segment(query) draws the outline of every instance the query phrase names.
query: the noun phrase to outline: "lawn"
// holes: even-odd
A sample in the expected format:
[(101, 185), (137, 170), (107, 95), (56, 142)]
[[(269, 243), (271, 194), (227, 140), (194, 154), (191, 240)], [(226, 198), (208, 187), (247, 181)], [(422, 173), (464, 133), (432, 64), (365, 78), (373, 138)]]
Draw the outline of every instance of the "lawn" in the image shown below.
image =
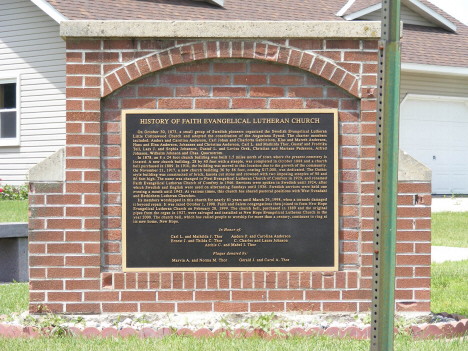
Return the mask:
[(0, 223), (11, 222), (28, 222), (28, 200), (2, 200), (0, 203)]
[(437, 212), (432, 214), (431, 224), (432, 226), (432, 245), (436, 246), (440, 246), (463, 247), (468, 248), (468, 212)]
[[(45, 350), (98, 350), (102, 351), (125, 350), (136, 350), (140, 351), (151, 350), (200, 350), (204, 351), (233, 350), (289, 350), (293, 351), (310, 350), (318, 351), (345, 350), (369, 350), (370, 345), (368, 340), (360, 340), (338, 339), (328, 337), (292, 338), (281, 340), (269, 340), (253, 338), (247, 339), (224, 338), (220, 337), (209, 339), (196, 339), (192, 337), (177, 337), (172, 336), (161, 339), (141, 339), (134, 337), (124, 339), (120, 338), (111, 338), (107, 339), (97, 338), (90, 339), (76, 338), (49, 338), (27, 339), (0, 339), (0, 349), (5, 350), (40, 351)], [(395, 350), (408, 351), (426, 351), (430, 350), (447, 351), (468, 350), (468, 340), (437, 340), (415, 341), (410, 337), (398, 335), (395, 339)]]
[(0, 284), (0, 314), (9, 314), (15, 312), (21, 313), (28, 310), (29, 298), (29, 290), (28, 283), (12, 283), (8, 284)]
[(468, 316), (468, 300), (467, 296), (468, 288), (468, 260), (463, 261), (448, 261), (441, 263), (432, 263), (431, 268), (432, 281), (431, 284), (431, 310), (436, 313), (440, 312), (457, 313), (463, 315)]

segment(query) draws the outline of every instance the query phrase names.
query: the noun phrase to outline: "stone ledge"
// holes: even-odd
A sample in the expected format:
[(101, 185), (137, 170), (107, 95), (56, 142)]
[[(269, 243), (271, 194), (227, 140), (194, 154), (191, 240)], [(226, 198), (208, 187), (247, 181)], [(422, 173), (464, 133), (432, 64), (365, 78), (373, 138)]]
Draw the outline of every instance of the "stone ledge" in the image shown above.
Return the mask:
[(64, 38), (78, 37), (83, 38), (212, 38), (326, 38), (379, 39), (381, 30), (380, 21), (358, 21), (354, 22), (348, 21), (152, 21), (148, 20), (142, 21), (125, 20), (117, 21), (82, 21), (75, 20), (61, 22), (60, 29), (60, 35)]

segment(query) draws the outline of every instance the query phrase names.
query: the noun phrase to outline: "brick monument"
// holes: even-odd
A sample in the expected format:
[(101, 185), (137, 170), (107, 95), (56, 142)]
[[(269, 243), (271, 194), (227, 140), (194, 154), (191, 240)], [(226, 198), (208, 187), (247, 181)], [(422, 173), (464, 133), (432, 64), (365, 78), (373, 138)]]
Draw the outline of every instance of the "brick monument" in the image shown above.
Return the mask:
[[(30, 258), (30, 311), (34, 313), (49, 311), (60, 313), (187, 312), (287, 312), (292, 311), (341, 312), (370, 311), (372, 250), (377, 58), (379, 34), (369, 34), (361, 23), (352, 23), (358, 33), (353, 36), (320, 33), (300, 38), (285, 37), (193, 39), (189, 37), (153, 39), (137, 34), (132, 37), (97, 38), (72, 28), (66, 33), (67, 53), (67, 131), (63, 178), (59, 181), (30, 180), (29, 254)], [(122, 272), (122, 110), (160, 110), (170, 109), (208, 110), (257, 109), (264, 111), (282, 109), (336, 109), (338, 113), (338, 153), (339, 255), (337, 271), (200, 271)], [(420, 165), (408, 155), (401, 154), (398, 205), (396, 308), (401, 311), (430, 311), (430, 216), (431, 194), (430, 174), (414, 171)]]

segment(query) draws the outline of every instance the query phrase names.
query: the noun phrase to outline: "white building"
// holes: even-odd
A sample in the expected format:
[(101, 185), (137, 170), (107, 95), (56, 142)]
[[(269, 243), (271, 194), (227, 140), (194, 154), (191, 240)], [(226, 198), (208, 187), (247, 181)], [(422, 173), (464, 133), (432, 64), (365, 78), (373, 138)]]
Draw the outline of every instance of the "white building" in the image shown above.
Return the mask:
[(65, 43), (59, 35), (60, 27), (58, 21), (65, 18), (58, 14), (52, 16), (44, 11), (48, 5), (45, 1), (15, 0), (1, 0), (0, 5), (0, 177), (3, 183), (20, 184), (25, 182), (28, 169), (63, 146), (65, 142)]

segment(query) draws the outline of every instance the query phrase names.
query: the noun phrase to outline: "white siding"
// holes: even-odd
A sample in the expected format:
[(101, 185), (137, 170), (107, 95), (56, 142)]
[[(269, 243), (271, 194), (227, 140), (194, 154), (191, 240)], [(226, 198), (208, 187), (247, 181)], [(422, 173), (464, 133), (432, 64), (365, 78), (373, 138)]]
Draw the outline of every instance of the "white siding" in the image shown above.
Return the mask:
[(0, 147), (0, 177), (2, 183), (20, 184), (25, 182), (28, 170), (33, 166), (60, 148), (65, 145), (65, 43), (59, 35), (59, 25), (29, 0), (1, 0), (0, 5), (0, 77), (7, 77), (11, 75), (21, 74), (21, 121), (21, 142), (19, 147)]
[[(401, 4), (401, 20), (405, 24), (410, 24), (424, 26), (436, 27), (436, 25), (428, 21), (424, 18), (407, 7)], [(381, 21), (381, 9), (373, 12), (359, 18), (359, 20)]]
[(449, 75), (442, 75), (422, 73), (418, 73), (402, 72), (401, 76), (400, 97), (402, 101), (406, 94), (410, 93), (411, 94), (432, 95), (439, 96), (437, 95), (456, 97), (468, 97), (468, 77)]

